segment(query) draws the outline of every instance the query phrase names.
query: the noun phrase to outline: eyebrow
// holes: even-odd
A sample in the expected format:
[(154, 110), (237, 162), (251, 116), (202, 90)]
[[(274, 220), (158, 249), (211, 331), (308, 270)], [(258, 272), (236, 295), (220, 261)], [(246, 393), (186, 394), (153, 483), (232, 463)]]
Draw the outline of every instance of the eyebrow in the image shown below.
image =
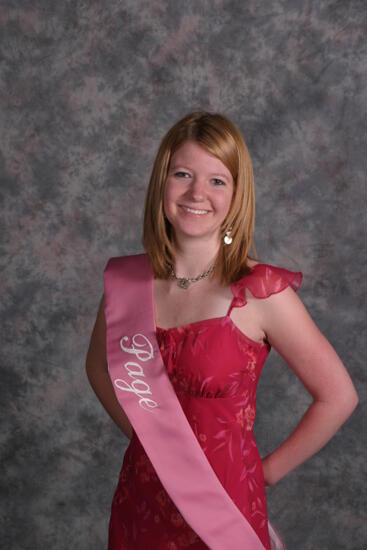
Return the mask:
[[(227, 180), (231, 179), (226, 175), (218, 172), (216, 172), (209, 175), (214, 176), (219, 176)], [(174, 165), (169, 169), (171, 170), (178, 169), (176, 168), (181, 168), (186, 170), (186, 169), (190, 170), (192, 169), (186, 168), (183, 166), (185, 165), (181, 165), (177, 164), (179, 165)]]

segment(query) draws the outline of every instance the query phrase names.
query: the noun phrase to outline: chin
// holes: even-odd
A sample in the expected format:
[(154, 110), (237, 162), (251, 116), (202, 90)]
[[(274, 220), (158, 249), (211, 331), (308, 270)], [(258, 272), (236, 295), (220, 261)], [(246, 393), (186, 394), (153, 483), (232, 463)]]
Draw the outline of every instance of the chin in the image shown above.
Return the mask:
[(191, 231), (186, 228), (174, 228), (174, 232), (177, 237), (178, 234), (178, 239), (184, 238), (191, 238), (202, 239), (206, 241), (210, 240), (214, 240), (219, 243), (219, 233), (214, 231), (210, 231), (210, 229), (205, 231), (201, 230), (191, 230)]

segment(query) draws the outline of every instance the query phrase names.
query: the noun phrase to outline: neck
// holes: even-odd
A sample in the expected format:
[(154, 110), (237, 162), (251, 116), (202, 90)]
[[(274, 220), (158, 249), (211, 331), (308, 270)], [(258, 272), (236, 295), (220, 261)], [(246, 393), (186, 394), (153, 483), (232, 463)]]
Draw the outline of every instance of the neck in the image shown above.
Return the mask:
[(194, 278), (207, 270), (212, 266), (219, 250), (219, 244), (212, 241), (207, 242), (202, 240), (198, 242), (185, 242), (175, 246), (175, 263), (173, 267), (176, 275), (178, 277)]

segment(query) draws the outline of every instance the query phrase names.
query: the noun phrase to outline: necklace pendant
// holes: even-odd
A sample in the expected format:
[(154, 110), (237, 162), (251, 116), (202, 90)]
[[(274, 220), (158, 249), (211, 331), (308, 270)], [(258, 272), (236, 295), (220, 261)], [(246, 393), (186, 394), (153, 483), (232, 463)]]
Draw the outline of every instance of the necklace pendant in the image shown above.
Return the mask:
[(179, 279), (178, 284), (179, 287), (185, 289), (187, 289), (190, 285), (190, 281), (187, 279), (181, 278), (183, 279)]

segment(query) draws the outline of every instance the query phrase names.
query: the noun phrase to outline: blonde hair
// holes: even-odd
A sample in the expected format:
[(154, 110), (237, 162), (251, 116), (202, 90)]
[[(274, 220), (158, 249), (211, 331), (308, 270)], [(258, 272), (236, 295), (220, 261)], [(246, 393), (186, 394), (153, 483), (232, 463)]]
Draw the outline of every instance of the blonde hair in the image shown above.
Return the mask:
[[(251, 271), (247, 259), (258, 259), (253, 237), (255, 217), (255, 199), (253, 170), (249, 153), (241, 133), (230, 120), (221, 114), (202, 111), (196, 111), (188, 114), (172, 126), (161, 141), (154, 163), (147, 192), (145, 204), (143, 234), (142, 243), (149, 257), (154, 275), (159, 278), (167, 279), (170, 273), (168, 264), (175, 264), (175, 254), (172, 238), (171, 223), (164, 217), (163, 200), (167, 176), (171, 159), (176, 150), (187, 140), (195, 141), (209, 153), (217, 157), (230, 170), (234, 183), (234, 192), (230, 209), (221, 227), (221, 245), (216, 260), (216, 265), (213, 275), (222, 284), (228, 285)], [(230, 225), (232, 227), (231, 236), (233, 240), (230, 245), (224, 245), (223, 238)], [(249, 255), (250, 247), (254, 251), (254, 256)]]

